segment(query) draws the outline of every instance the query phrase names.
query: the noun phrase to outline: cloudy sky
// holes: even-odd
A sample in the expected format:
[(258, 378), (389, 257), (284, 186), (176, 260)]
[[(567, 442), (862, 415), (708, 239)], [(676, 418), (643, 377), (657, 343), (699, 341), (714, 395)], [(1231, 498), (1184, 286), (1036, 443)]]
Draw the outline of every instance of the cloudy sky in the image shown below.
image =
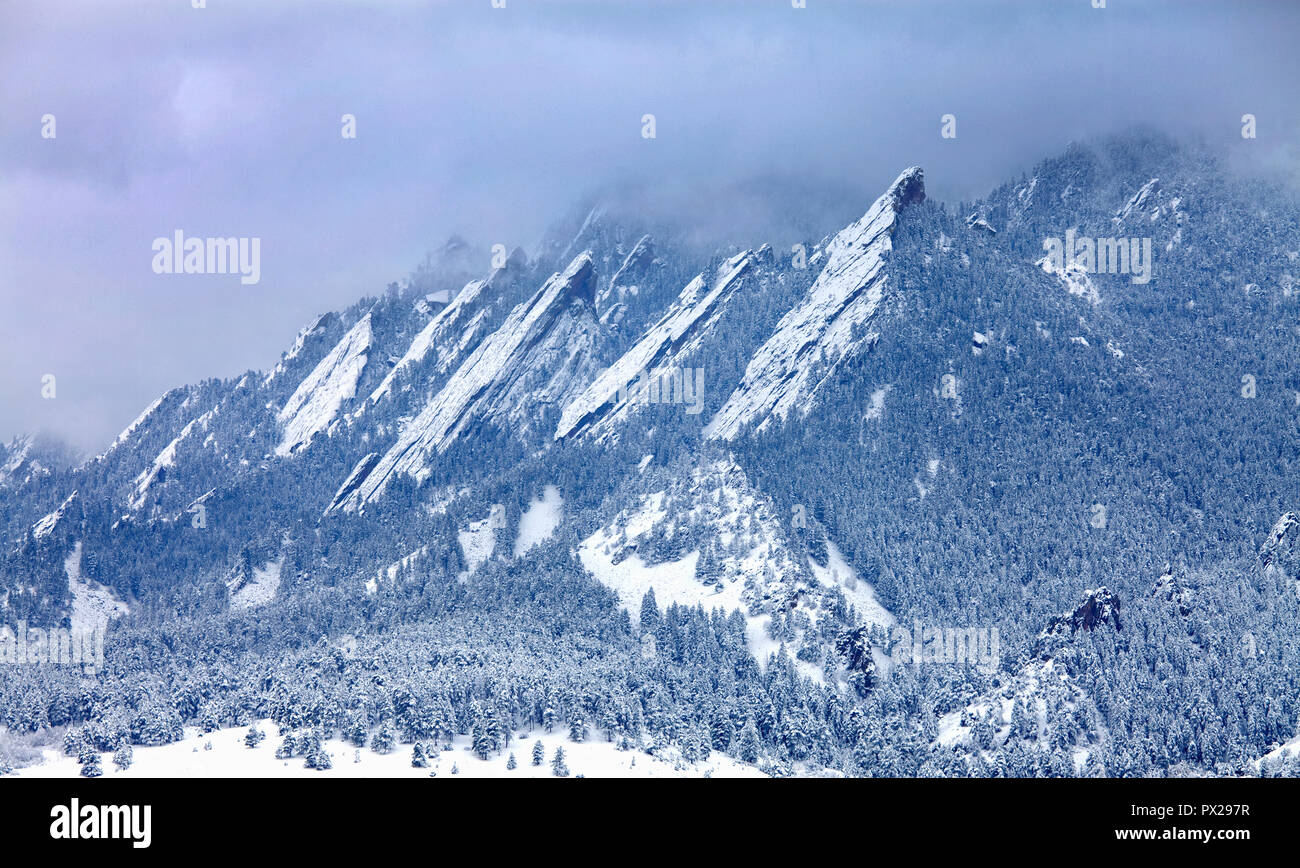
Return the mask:
[[(1068, 143), (1141, 124), (1208, 139), (1272, 169), (1297, 174), (1300, 3), (1110, 1), (1099, 11), (1089, 1), (897, 3), (766, 0), (669, 2), (513, 0), (496, 10), (490, 0), (354, 2), (319, 0), (209, 0), (198, 10), (187, 0), (0, 0), (0, 440), (27, 430), (50, 430), (88, 451), (98, 451), (153, 398), (171, 386), (271, 365), (310, 316), (383, 289), (454, 232), (484, 244), (531, 245), (547, 225), (592, 191), (628, 181), (679, 192), (684, 203), (771, 178), (835, 191), (864, 210), (902, 167), (922, 164), (931, 196), (950, 201), (980, 195)], [(259, 236), (263, 277), (255, 286), (224, 275), (177, 277), (152, 273), (152, 240), (180, 229), (193, 236)], [(1259, 117), (1259, 140), (1242, 143), (1239, 117), (1248, 111)], [(941, 114), (958, 116), (957, 140), (939, 137)], [(356, 140), (339, 135), (344, 112), (357, 118)], [(640, 137), (644, 113), (656, 115), (657, 139)], [(45, 374), (56, 375), (56, 399), (40, 396)], [(55, 115), (56, 138), (41, 137), (46, 114)]]

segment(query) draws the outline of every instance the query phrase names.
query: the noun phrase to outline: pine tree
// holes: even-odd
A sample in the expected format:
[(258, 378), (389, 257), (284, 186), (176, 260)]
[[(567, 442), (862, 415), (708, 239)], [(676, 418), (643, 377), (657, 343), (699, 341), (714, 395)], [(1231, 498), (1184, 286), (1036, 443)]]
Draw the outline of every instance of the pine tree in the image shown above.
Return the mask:
[(746, 723), (740, 735), (738, 751), (738, 759), (742, 762), (753, 764), (759, 761), (760, 744), (758, 733), (752, 717)]
[(120, 771), (124, 771), (129, 768), (133, 761), (133, 750), (128, 740), (122, 740), (113, 755), (112, 760), (114, 764)]
[(538, 739), (534, 744), (532, 750), (532, 766), (541, 766), (544, 761), (544, 748), (543, 743)]
[(649, 588), (642, 599), (639, 619), (642, 632), (656, 632), (661, 620), (653, 588)]
[(90, 778), (102, 776), (102, 771), (99, 754), (92, 749), (83, 753), (80, 759), (81, 766), (79, 775)]
[(508, 760), (506, 766), (507, 770), (514, 770), (517, 766), (516, 758), (512, 751), (509, 755)]
[(245, 736), (244, 741), (247, 747), (251, 749), (256, 748), (265, 737), (265, 734), (257, 728), (255, 724), (250, 726)]
[(564, 751), (562, 746), (557, 746), (551, 765), (554, 776), (561, 777), (567, 777), (570, 773), (565, 761)]
[(385, 721), (380, 728), (372, 740), (371, 745), (373, 752), (380, 754), (388, 754), (393, 750), (395, 742), (395, 732), (390, 722)]
[(420, 742), (416, 742), (413, 747), (411, 765), (415, 768), (426, 768), (428, 765), (423, 746)]

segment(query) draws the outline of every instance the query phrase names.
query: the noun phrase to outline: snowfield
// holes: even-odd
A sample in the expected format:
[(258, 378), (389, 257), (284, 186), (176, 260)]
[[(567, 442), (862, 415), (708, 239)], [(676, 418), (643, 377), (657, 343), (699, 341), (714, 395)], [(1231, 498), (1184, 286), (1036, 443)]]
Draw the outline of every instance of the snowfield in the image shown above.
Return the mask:
[(504, 525), (504, 507), (500, 504), (494, 504), (491, 508), (488, 517), (470, 524), (468, 528), (458, 531), (458, 540), (468, 569), (461, 574), (462, 579), (471, 574), (492, 555), (496, 545), (496, 529)]
[(82, 553), (82, 542), (77, 540), (73, 550), (65, 560), (64, 567), (73, 601), (70, 619), (71, 629), (75, 631), (90, 631), (128, 613), (129, 607), (116, 599), (111, 589), (83, 576), (81, 567)]
[[(412, 745), (396, 745), (391, 753), (382, 755), (335, 738), (324, 743), (333, 767), (324, 771), (305, 768), (303, 758), (277, 759), (274, 754), (282, 739), (275, 724), (265, 719), (256, 725), (266, 736), (256, 748), (248, 748), (243, 741), (248, 728), (228, 728), (204, 734), (187, 727), (185, 738), (172, 744), (133, 748), (133, 764), (124, 772), (113, 765), (111, 752), (100, 755), (104, 778), (260, 778), (283, 777), (372, 778), (552, 778), (551, 762), (557, 747), (562, 747), (571, 777), (698, 778), (702, 777), (753, 778), (767, 777), (760, 770), (717, 752), (694, 764), (683, 761), (676, 749), (665, 749), (660, 757), (635, 749), (623, 751), (597, 734), (581, 744), (568, 740), (566, 733), (537, 731), (512, 739), (506, 750), (483, 761), (469, 751), (469, 736), (456, 736), (451, 748), (430, 759), (428, 769), (411, 766)], [(78, 776), (80, 768), (77, 758), (46, 749), (43, 763), (14, 770), (17, 776), (35, 778), (69, 778)], [(531, 765), (533, 743), (540, 739), (546, 752), (542, 766)], [(513, 771), (506, 767), (512, 752), (518, 765)]]
[(260, 607), (273, 599), (280, 585), (284, 557), (283, 556), (259, 569), (254, 569), (252, 578), (232, 590), (230, 605), (232, 609), (246, 609)]
[(530, 503), (528, 510), (521, 516), (517, 536), (514, 545), (514, 556), (519, 557), (536, 545), (551, 537), (562, 521), (562, 499), (558, 488), (553, 485), (546, 485), (541, 498)]

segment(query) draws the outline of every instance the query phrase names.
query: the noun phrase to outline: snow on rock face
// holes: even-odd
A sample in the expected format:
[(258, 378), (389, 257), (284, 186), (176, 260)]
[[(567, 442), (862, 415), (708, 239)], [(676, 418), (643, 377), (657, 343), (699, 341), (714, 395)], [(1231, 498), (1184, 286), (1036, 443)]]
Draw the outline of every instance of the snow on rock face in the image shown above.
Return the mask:
[[(370, 395), (370, 403), (377, 403), (391, 392), (395, 380), (401, 371), (422, 361), (432, 351), (437, 352), (439, 372), (444, 373), (459, 360), (482, 317), (474, 315), (484, 298), (485, 290), (493, 286), (493, 278), (469, 282), (454, 299), (434, 316), (415, 337), (402, 357)], [(458, 331), (462, 332), (459, 340), (452, 340)]]
[(365, 366), (372, 339), (371, 322), (368, 314), (353, 327), (300, 384), (276, 417), (284, 427), (282, 440), (275, 450), (277, 455), (287, 456), (310, 443), (313, 437), (325, 429), (333, 422), (344, 403), (354, 397), (357, 385)]
[(135, 433), (162, 404), (165, 400), (177, 390), (172, 390), (156, 399), (131, 423), (118, 435), (106, 451), (99, 458), (105, 457), (118, 447), (128, 442)]
[(546, 485), (541, 498), (532, 502), (520, 518), (518, 534), (514, 544), (514, 553), (516, 557), (523, 555), (531, 548), (549, 538), (560, 524), (562, 515), (562, 499), (558, 488), (553, 485)]
[(1120, 598), (1105, 587), (1084, 591), (1081, 603), (1073, 610), (1052, 618), (1039, 635), (1035, 643), (1035, 654), (1047, 657), (1059, 642), (1067, 640), (1080, 630), (1090, 632), (1103, 626), (1108, 626), (1118, 632), (1122, 630), (1120, 613), (1121, 605)]
[(324, 329), (336, 318), (337, 314), (330, 312), (318, 316), (310, 323), (299, 331), (294, 343), (285, 353), (280, 362), (263, 378), (263, 386), (269, 385), (284, 371), (286, 363), (294, 359), (301, 353), (309, 339)]
[[(826, 264), (801, 302), (781, 319), (775, 331), (749, 363), (742, 382), (706, 428), (707, 437), (732, 440), (748, 425), (761, 432), (775, 419), (784, 420), (792, 411), (808, 412), (822, 382), (831, 376), (842, 358), (875, 339), (875, 334), (854, 340), (854, 330), (870, 321), (883, 300), (887, 281), (883, 266), (892, 246), (892, 232), (903, 207), (924, 200), (923, 172), (918, 166), (905, 170), (862, 218), (833, 237), (821, 258)], [(811, 380), (818, 361), (826, 363), (821, 381)]]
[(1141, 187), (1129, 200), (1123, 207), (1116, 212), (1115, 221), (1119, 223), (1135, 213), (1141, 213), (1155, 194), (1159, 191), (1159, 178), (1152, 178)]
[(588, 432), (602, 440), (616, 424), (627, 417), (634, 408), (625, 387), (645, 371), (649, 380), (677, 369), (680, 359), (697, 348), (703, 335), (716, 324), (744, 274), (753, 267), (756, 257), (750, 251), (729, 258), (718, 270), (710, 287), (700, 274), (689, 283), (662, 318), (623, 356), (599, 375), (593, 383), (565, 407), (555, 433), (556, 440)]
[(655, 255), (652, 237), (644, 234), (635, 244), (607, 285), (595, 295), (595, 308), (603, 315), (613, 306), (622, 302), (625, 296), (638, 294), (638, 285), (629, 282), (636, 279), (634, 275), (644, 274), (654, 261)]
[(1058, 269), (1051, 261), (1051, 257), (1046, 256), (1036, 262), (1046, 274), (1055, 276), (1061, 280), (1069, 294), (1081, 297), (1095, 305), (1101, 302), (1100, 292), (1090, 278), (1088, 272), (1078, 261), (1071, 259)]
[(58, 509), (44, 517), (34, 525), (32, 529), (33, 537), (39, 539), (49, 535), (57, 526), (62, 519), (67, 509), (77, 498), (78, 494), (75, 490), (61, 505)]
[(1296, 582), (1296, 589), (1300, 593), (1300, 516), (1293, 512), (1289, 512), (1282, 515), (1276, 523), (1262, 547), (1259, 555), (1260, 563), (1266, 572), (1280, 572), (1285, 579)]
[(348, 499), (345, 508), (352, 509), (378, 497), (394, 475), (406, 475), (421, 479), (428, 473), (426, 463), (432, 455), (443, 452), (476, 421), (489, 420), (524, 430), (528, 419), (541, 405), (559, 403), (583, 386), (592, 366), (591, 353), (597, 328), (590, 306), (594, 270), (590, 253), (582, 253), (561, 273), (553, 275), (532, 297), (515, 308), (496, 331), (480, 343), (418, 415)]

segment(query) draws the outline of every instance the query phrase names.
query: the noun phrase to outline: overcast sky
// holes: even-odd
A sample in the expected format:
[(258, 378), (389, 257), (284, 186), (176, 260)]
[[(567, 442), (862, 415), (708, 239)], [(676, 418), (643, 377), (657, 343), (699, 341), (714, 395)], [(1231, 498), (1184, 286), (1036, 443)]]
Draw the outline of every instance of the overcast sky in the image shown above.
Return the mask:
[[(769, 0), (666, 2), (511, 0), (499, 10), (489, 0), (361, 2), (214, 0), (195, 10), (189, 0), (0, 0), (0, 440), (28, 430), (52, 430), (86, 451), (99, 451), (157, 395), (178, 384), (270, 366), (312, 314), (342, 307), (404, 276), (453, 231), (484, 244), (532, 245), (545, 227), (591, 190), (630, 181), (696, 195), (773, 176), (831, 187), (867, 206), (904, 166), (923, 164), (930, 196), (950, 201), (980, 195), (1068, 143), (1141, 124), (1204, 138), (1296, 174), (1300, 3), (1109, 1), (1102, 11), (1086, 0), (1002, 3), (892, 3)], [(261, 282), (247, 287), (236, 276), (155, 276), (151, 243), (177, 229), (195, 236), (261, 237)], [(1243, 144), (1238, 131), (1245, 111), (1259, 117), (1259, 140)], [(940, 116), (951, 111), (959, 119), (957, 140), (940, 139)], [(357, 116), (357, 139), (340, 136), (342, 114)], [(644, 113), (656, 115), (657, 139), (640, 137)], [(55, 400), (40, 397), (44, 374), (57, 376)], [(57, 138), (40, 136), (45, 114), (55, 115)]]

